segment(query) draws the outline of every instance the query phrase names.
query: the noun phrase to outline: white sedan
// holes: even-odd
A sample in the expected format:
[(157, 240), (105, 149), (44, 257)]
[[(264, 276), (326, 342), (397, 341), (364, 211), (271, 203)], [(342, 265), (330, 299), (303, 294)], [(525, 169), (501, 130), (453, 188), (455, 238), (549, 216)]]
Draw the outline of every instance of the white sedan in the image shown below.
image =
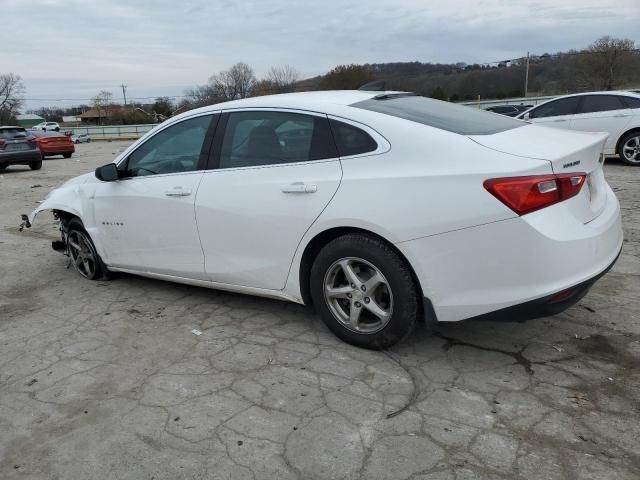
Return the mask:
[(114, 271), (315, 305), (328, 327), (345, 341), (367, 348), (385, 348), (408, 336), (419, 317), (446, 323), (490, 314), (545, 315), (559, 312), (576, 302), (617, 259), (622, 243), (619, 203), (603, 175), (603, 155), (607, 134), (560, 131), (449, 103), (398, 92), (335, 91), (285, 94), (234, 101), (190, 111), (169, 120), (142, 137), (110, 163), (70, 181), (52, 192), (26, 221), (27, 225), (40, 210), (52, 209), (61, 222), (62, 239), (53, 246), (67, 253), (81, 276), (97, 280)]
[(640, 166), (640, 94), (632, 92), (612, 91), (592, 92), (565, 96), (553, 99), (536, 106), (522, 113), (517, 117), (531, 122), (544, 124), (551, 127), (581, 131), (606, 132), (609, 136), (604, 148), (604, 155), (618, 155), (624, 163), (634, 166)]

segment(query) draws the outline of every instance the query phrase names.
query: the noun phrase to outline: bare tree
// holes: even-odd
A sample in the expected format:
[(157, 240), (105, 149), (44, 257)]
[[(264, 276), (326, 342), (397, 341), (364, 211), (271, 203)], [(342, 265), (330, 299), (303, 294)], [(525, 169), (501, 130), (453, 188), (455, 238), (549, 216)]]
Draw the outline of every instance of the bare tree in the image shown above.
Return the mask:
[(591, 44), (582, 56), (582, 62), (586, 74), (591, 80), (593, 87), (605, 90), (612, 90), (619, 80), (619, 76), (625, 67), (637, 53), (634, 51), (635, 45), (633, 40), (613, 38), (609, 36), (604, 36)]
[(223, 71), (210, 77), (209, 81), (209, 85), (222, 100), (226, 101), (244, 98), (250, 96), (256, 83), (256, 78), (252, 68), (245, 63), (239, 62), (232, 66), (229, 70)]
[(185, 97), (178, 106), (180, 110), (187, 109), (197, 108), (218, 103), (222, 100), (216, 93), (211, 85), (200, 85), (187, 89), (184, 93)]
[(93, 108), (97, 110), (99, 115), (98, 120), (98, 124), (100, 124), (101, 117), (106, 116), (106, 112), (108, 107), (113, 104), (113, 95), (110, 91), (102, 90), (96, 96), (92, 98), (92, 104)]
[(267, 74), (266, 80), (270, 83), (274, 93), (285, 93), (294, 91), (296, 83), (300, 80), (300, 73), (293, 67), (289, 65), (285, 65), (281, 66), (276, 66), (271, 68)]
[(0, 74), (0, 124), (5, 124), (10, 122), (14, 117), (18, 110), (23, 104), (25, 88), (22, 79), (19, 75), (12, 73), (5, 74)]

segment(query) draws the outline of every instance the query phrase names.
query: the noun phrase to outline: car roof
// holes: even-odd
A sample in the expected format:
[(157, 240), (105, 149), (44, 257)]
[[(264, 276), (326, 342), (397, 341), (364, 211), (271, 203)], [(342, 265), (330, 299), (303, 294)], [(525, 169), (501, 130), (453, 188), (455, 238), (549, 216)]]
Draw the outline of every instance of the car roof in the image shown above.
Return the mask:
[(58, 132), (41, 131), (37, 130), (31, 130), (29, 131), (33, 136), (42, 137), (52, 137), (67, 136), (63, 134)]
[(0, 129), (19, 129), (26, 130), (25, 127), (19, 126), (0, 126)]
[(565, 95), (556, 97), (551, 100), (555, 100), (561, 98), (565, 98), (578, 96), (595, 95), (618, 95), (634, 97), (640, 98), (640, 94), (630, 91), (624, 91), (612, 90), (610, 91), (604, 91), (584, 92)]
[(317, 91), (299, 92), (253, 97), (225, 102), (203, 107), (180, 114), (178, 117), (189, 116), (195, 113), (213, 112), (225, 109), (248, 108), (289, 108), (313, 111), (319, 110), (329, 114), (333, 107), (343, 107), (381, 95), (405, 94), (408, 92), (384, 91), (340, 90), (330, 90), (328, 91)]

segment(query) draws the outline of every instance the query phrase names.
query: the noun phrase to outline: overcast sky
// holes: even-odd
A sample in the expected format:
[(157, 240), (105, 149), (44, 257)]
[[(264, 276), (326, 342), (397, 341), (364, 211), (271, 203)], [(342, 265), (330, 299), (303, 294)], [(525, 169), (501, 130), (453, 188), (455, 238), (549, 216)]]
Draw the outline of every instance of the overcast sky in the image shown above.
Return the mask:
[[(306, 77), (324, 73), (337, 64), (400, 61), (483, 63), (522, 56), (528, 51), (538, 54), (583, 48), (597, 38), (606, 35), (630, 38), (639, 43), (640, 0), (444, 0), (362, 0), (355, 2), (336, 0), (305, 1), (283, 0), (90, 0), (0, 0), (0, 73), (13, 72), (23, 76), (27, 90), (28, 106), (79, 104), (105, 88), (121, 99), (120, 83), (128, 84), (127, 97), (132, 98), (180, 95), (186, 87), (204, 83), (210, 75), (241, 61), (251, 64), (259, 78), (273, 65), (292, 64)], [(78, 99), (54, 102), (49, 99)]]

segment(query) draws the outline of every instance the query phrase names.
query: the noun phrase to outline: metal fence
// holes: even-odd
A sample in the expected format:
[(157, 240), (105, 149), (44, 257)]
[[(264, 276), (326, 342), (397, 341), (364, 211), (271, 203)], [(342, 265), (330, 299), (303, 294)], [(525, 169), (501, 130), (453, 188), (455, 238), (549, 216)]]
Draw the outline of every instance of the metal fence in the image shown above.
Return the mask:
[(557, 94), (552, 96), (524, 97), (504, 99), (500, 100), (495, 99), (489, 100), (466, 101), (460, 103), (464, 105), (485, 109), (493, 106), (504, 105), (535, 105), (557, 97)]
[(88, 134), (92, 140), (106, 140), (135, 139), (139, 138), (152, 129), (158, 124), (141, 124), (139, 125), (123, 125), (101, 126), (61, 127), (61, 131), (66, 132), (72, 132), (73, 135)]

